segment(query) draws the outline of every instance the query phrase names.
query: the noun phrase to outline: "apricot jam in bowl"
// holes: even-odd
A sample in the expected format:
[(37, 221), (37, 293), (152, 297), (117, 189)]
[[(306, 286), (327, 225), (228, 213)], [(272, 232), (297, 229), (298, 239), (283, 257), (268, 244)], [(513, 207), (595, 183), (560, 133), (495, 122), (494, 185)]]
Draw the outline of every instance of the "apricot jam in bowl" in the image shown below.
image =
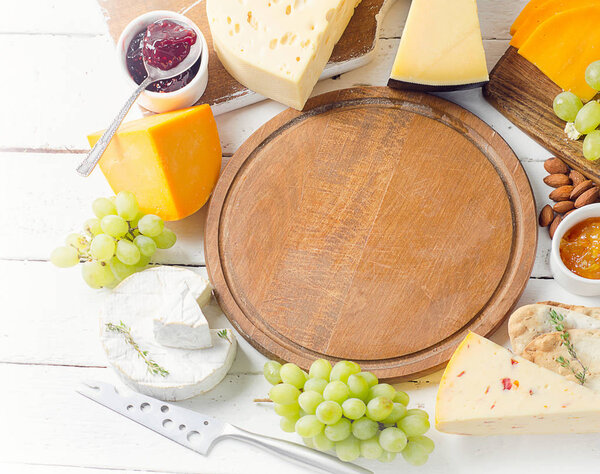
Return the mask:
[(555, 279), (563, 288), (572, 293), (585, 296), (593, 296), (600, 295), (600, 204), (592, 204), (576, 210), (570, 214), (559, 224), (552, 241), (552, 248), (550, 262), (553, 275)]

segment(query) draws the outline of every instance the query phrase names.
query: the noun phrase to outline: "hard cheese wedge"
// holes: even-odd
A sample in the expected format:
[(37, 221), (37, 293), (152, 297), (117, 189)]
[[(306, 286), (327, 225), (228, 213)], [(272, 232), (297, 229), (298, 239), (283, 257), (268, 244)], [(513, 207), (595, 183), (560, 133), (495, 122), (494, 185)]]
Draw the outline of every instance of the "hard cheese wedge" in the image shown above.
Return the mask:
[[(206, 203), (216, 183), (220, 172), (222, 155), (216, 123), (209, 105), (201, 105), (195, 107), (148, 117), (122, 124), (100, 161), (100, 167), (115, 193), (125, 190), (133, 192), (136, 196), (143, 212), (155, 214), (168, 221), (181, 219), (194, 213)], [(102, 135), (102, 131), (87, 136), (92, 147)]]
[(519, 49), (535, 30), (539, 26), (546, 20), (556, 14), (570, 9), (588, 6), (600, 5), (600, 0), (547, 0), (542, 4), (537, 9), (525, 18), (519, 28), (515, 32), (510, 44)]
[(215, 50), (224, 66), (235, 79), (253, 91), (299, 110), (303, 107), (354, 12), (360, 0), (305, 0), (301, 1), (281, 0), (242, 3), (237, 0), (207, 0), (206, 7)]
[(489, 79), (477, 12), (476, 0), (413, 0), (389, 81), (388, 86), (398, 88), (425, 91), (443, 91), (477, 87), (481, 86)]
[(586, 101), (591, 99), (598, 93), (585, 82), (585, 70), (590, 63), (600, 59), (600, 50), (598, 46), (600, 42), (600, 5), (596, 6), (572, 9), (554, 15), (542, 23), (526, 40), (518, 52), (529, 61), (534, 64), (555, 83), (565, 90), (570, 91)]
[(471, 435), (574, 433), (600, 432), (600, 395), (593, 391), (539, 366), (478, 335), (470, 333), (456, 350), (445, 371), (439, 386), (436, 405), (436, 427), (440, 432)]

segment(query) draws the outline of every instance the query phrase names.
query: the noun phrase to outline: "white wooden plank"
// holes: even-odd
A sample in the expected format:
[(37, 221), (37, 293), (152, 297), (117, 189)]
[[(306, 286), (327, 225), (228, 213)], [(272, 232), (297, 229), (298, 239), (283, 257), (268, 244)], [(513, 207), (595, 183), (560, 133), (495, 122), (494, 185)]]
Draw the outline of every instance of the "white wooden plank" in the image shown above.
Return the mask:
[(14, 474), (134, 474), (156, 473), (158, 471), (120, 469), (87, 467), (60, 465), (39, 464), (7, 463), (0, 462), (0, 472)]

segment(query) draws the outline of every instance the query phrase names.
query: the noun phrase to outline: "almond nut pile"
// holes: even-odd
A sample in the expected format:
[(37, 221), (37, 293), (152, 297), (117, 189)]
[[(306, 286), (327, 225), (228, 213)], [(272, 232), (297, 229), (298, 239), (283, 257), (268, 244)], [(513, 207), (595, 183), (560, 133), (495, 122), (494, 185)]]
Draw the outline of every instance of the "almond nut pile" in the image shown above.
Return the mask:
[(589, 204), (595, 203), (600, 200), (600, 188), (578, 171), (570, 169), (563, 161), (558, 158), (551, 158), (545, 161), (544, 166), (549, 175), (544, 178), (544, 183), (555, 189), (549, 194), (549, 198), (555, 202), (553, 206), (547, 205), (540, 211), (539, 222), (540, 226), (549, 228), (550, 237), (553, 237), (556, 229), (563, 218), (574, 210)]

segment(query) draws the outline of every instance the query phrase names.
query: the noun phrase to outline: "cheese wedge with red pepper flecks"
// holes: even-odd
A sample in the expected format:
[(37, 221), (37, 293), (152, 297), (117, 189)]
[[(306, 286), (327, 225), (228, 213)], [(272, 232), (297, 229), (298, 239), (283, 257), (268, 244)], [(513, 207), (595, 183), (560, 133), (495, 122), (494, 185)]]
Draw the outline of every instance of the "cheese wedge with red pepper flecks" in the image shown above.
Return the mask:
[(576, 433), (600, 432), (600, 394), (513, 354), (508, 350), (477, 334), (469, 333), (454, 353), (443, 375), (438, 391), (436, 405), (436, 427), (440, 432), (470, 435)]

